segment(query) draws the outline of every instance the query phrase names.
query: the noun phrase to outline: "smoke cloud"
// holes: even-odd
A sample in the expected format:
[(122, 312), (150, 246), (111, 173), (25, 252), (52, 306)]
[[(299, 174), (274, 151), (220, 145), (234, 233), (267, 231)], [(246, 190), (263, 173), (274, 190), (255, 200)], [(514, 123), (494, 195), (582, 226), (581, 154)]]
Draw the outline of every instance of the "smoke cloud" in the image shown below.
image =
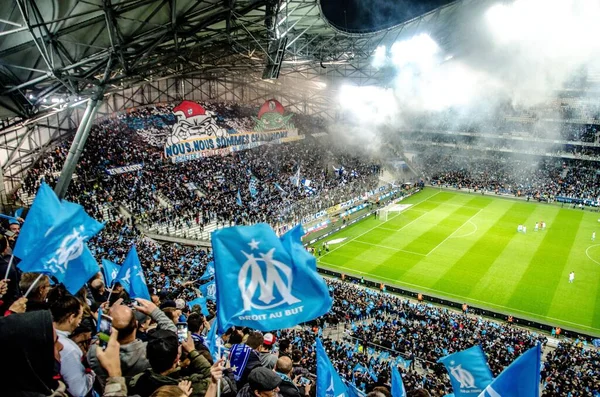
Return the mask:
[[(592, 83), (596, 65), (600, 64), (600, 0), (517, 0), (512, 2), (483, 2), (474, 7), (463, 7), (458, 10), (451, 25), (444, 28), (431, 24), (410, 38), (378, 48), (373, 57), (373, 65), (378, 68), (388, 68), (394, 73), (387, 87), (360, 87), (344, 86), (340, 91), (340, 105), (352, 127), (334, 128), (331, 132), (362, 141), (366, 147), (377, 149), (376, 143), (385, 142), (393, 132), (402, 129), (452, 114), (452, 119), (445, 127), (450, 129), (491, 119), (499, 114), (527, 114), (538, 118), (560, 119), (562, 115), (546, 106), (557, 99), (556, 91), (567, 87), (582, 88)], [(542, 131), (543, 138), (552, 139), (559, 135), (558, 126), (535, 125), (530, 129)], [(552, 150), (552, 145), (548, 144), (543, 150)], [(489, 142), (497, 145), (497, 139)]]

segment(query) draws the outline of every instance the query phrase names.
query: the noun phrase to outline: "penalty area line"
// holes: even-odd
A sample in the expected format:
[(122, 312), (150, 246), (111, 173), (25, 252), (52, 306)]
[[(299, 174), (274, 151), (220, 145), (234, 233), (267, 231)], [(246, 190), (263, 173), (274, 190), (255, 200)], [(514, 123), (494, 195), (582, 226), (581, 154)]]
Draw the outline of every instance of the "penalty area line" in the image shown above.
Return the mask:
[[(351, 238), (339, 246), (331, 250), (320, 257), (317, 261), (319, 262), (320, 258), (322, 258), (330, 254), (346, 245), (352, 241), (368, 233), (386, 223), (401, 215), (401, 213), (398, 214), (384, 222), (380, 225), (377, 225), (360, 234), (356, 236)], [(423, 213), (423, 214), (413, 220), (401, 228), (396, 231), (398, 231), (403, 229), (419, 219), (427, 213)], [(426, 201), (439, 194), (438, 192), (422, 200), (418, 203), (414, 205), (417, 205)]]

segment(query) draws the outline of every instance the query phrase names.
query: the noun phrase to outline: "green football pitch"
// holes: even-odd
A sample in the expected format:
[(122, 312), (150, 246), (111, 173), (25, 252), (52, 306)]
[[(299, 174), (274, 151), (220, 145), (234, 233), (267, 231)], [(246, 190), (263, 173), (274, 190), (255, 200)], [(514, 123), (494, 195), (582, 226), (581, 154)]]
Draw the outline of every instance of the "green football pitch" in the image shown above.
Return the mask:
[[(548, 204), (426, 188), (422, 191), (398, 203), (405, 208), (400, 211), (389, 211), (387, 221), (371, 217), (346, 228), (324, 240), (330, 242), (330, 251), (318, 257), (318, 266), (345, 273), (362, 276), (368, 279), (488, 309), (600, 336), (600, 214)], [(534, 224), (540, 221), (546, 222), (546, 230), (534, 231)], [(527, 233), (518, 233), (517, 228), (520, 223), (527, 227)], [(569, 284), (569, 274), (572, 270), (576, 273), (574, 282)], [(594, 231), (599, 231), (597, 241), (591, 239)]]

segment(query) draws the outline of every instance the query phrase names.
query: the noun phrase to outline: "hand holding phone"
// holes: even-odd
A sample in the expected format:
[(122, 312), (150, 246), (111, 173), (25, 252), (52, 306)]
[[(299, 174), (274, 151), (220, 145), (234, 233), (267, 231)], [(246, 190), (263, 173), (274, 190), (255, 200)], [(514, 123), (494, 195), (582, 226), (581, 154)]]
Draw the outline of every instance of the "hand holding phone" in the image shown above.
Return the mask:
[(179, 343), (182, 344), (188, 337), (188, 326), (187, 322), (180, 322), (176, 324), (177, 330), (177, 334)]
[(111, 317), (102, 313), (99, 319), (98, 334), (99, 343), (101, 347), (106, 347), (110, 339), (112, 328), (112, 317)]
[(310, 379), (304, 377), (300, 377), (300, 383), (302, 386), (306, 386), (311, 384), (311, 383)]

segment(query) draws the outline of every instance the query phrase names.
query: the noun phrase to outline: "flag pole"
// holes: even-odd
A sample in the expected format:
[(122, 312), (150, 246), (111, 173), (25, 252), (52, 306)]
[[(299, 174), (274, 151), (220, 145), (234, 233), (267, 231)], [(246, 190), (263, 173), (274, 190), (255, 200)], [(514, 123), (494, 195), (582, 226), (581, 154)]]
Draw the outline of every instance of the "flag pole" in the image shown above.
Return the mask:
[[(217, 384), (217, 386), (216, 397), (220, 397), (221, 395), (221, 379), (218, 379)], [(219, 361), (222, 357), (222, 347), (219, 343), (218, 348), (218, 353)], [(216, 326), (216, 324), (213, 324), (213, 326)], [(215, 336), (216, 338), (216, 333)]]
[(108, 304), (110, 305), (110, 298), (112, 294), (113, 288), (115, 288), (111, 286), (111, 287), (108, 298), (107, 299)]
[(7, 268), (4, 278), (5, 281), (7, 279), (14, 259), (14, 254), (12, 254), (8, 264)]
[(36, 285), (39, 281), (44, 275), (45, 274), (41, 273), (39, 275), (32, 284), (26, 292), (23, 297), (25, 297), (26, 298)]

